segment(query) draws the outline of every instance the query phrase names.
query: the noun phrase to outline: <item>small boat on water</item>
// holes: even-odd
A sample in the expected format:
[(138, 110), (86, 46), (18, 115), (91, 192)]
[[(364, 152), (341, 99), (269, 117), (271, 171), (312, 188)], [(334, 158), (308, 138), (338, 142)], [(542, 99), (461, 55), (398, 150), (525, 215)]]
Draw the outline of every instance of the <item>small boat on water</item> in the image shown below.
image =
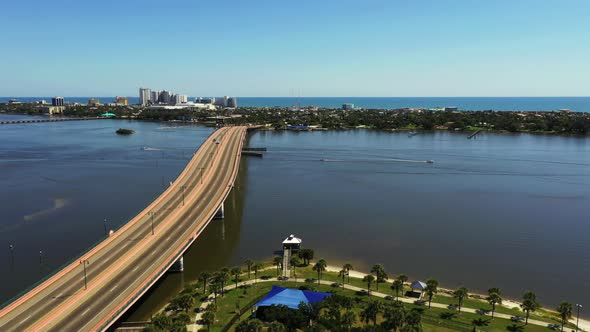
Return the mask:
[(408, 133), (408, 137), (412, 137), (418, 134), (418, 132), (414, 131), (412, 131)]
[(426, 160), (425, 162), (430, 164), (434, 163), (434, 160)]

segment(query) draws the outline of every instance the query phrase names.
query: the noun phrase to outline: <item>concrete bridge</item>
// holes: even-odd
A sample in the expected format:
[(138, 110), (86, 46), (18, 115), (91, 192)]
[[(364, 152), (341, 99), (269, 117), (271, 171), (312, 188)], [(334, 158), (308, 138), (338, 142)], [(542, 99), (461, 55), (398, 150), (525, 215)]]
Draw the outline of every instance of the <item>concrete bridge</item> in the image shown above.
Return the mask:
[(106, 117), (80, 117), (76, 118), (58, 118), (38, 119), (34, 119), (12, 120), (8, 120), (0, 121), (0, 125), (9, 124), (17, 124), (40, 123), (52, 122), (75, 121), (94, 120), (109, 119)]
[(210, 222), (223, 208), (223, 203), (231, 190), (238, 171), (241, 151), (247, 127), (224, 127), (214, 132), (202, 145), (179, 176), (166, 191), (135, 217), (96, 246), (44, 281), (0, 310), (0, 331), (105, 331), (163, 275), (175, 264), (177, 269), (182, 269), (182, 254), (198, 237)]

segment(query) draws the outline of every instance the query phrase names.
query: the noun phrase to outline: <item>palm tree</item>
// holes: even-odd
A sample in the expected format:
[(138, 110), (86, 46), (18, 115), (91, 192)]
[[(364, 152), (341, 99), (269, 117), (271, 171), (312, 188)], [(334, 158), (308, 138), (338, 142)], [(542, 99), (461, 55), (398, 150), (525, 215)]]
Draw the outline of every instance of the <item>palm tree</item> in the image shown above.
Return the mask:
[(314, 257), (314, 253), (313, 249), (309, 249), (308, 248), (304, 249), (300, 249), (298, 253), (299, 257), (304, 260), (304, 263), (306, 266), (309, 265), (309, 261), (313, 259)]
[(241, 273), (242, 272), (240, 267), (239, 266), (231, 269), (231, 274), (234, 278), (235, 286), (236, 290), (238, 288), (238, 284)]
[(260, 263), (256, 262), (254, 262), (252, 266), (253, 272), (254, 270), (255, 278), (255, 284), (256, 282), (257, 276), (259, 269), (263, 266)]
[(277, 278), (279, 275), (280, 271), (280, 267), (282, 264), (282, 258), (279, 256), (274, 256), (273, 261), (273, 265), (275, 265), (277, 269)]
[(459, 288), (453, 292), (453, 297), (457, 299), (458, 301), (459, 313), (461, 310), (461, 308), (463, 304), (464, 299), (468, 297), (468, 289), (464, 287), (461, 287)]
[(300, 258), (296, 256), (292, 256), (290, 260), (290, 264), (292, 268), (294, 277), (296, 278), (296, 267), (300, 265), (301, 263)]
[(371, 290), (371, 286), (374, 281), (375, 281), (375, 277), (373, 275), (369, 274), (370, 275), (366, 275), (363, 279), (363, 281), (367, 283), (367, 287), (368, 293), (370, 296)]
[(208, 271), (204, 271), (199, 274), (198, 281), (202, 283), (203, 285), (203, 291), (205, 294), (206, 290), (206, 287), (208, 282), (211, 277), (211, 273), (207, 272)]
[(360, 314), (367, 325), (370, 320), (374, 321), (373, 322), (373, 326), (375, 327), (377, 323), (377, 318), (378, 314), (382, 311), (382, 305), (380, 301), (376, 300), (370, 300), (367, 304), (367, 306), (362, 310)]
[(535, 293), (528, 291), (523, 296), (523, 301), (521, 305), (522, 310), (526, 311), (526, 316), (525, 325), (528, 325), (528, 321), (530, 313), (536, 311), (539, 307), (540, 309), (540, 304), (537, 302)]
[(388, 279), (388, 276), (382, 264), (377, 264), (372, 267), (372, 268), (370, 272), (375, 274), (376, 280), (376, 290), (378, 290), (378, 287), (379, 283), (384, 282)]
[(425, 291), (428, 296), (429, 300), (429, 308), (431, 308), (431, 304), (433, 296), (438, 292), (438, 281), (434, 279), (429, 279), (428, 281), (427, 279)]
[(395, 301), (392, 305), (385, 307), (383, 315), (384, 320), (383, 327), (389, 330), (397, 331), (397, 329), (403, 326), (405, 320), (406, 314), (407, 314), (403, 304), (399, 301)]
[(220, 293), (222, 297), (224, 293), (224, 289), (225, 285), (229, 278), (230, 274), (230, 272), (228, 268), (225, 267), (215, 274), (215, 277), (220, 284), (221, 288), (221, 292)]
[(342, 286), (344, 289), (345, 279), (346, 275), (347, 277), (347, 273), (345, 269), (341, 269), (343, 270), (340, 270), (338, 276), (342, 278)]
[(206, 311), (202, 316), (203, 323), (207, 326), (207, 330), (209, 331), (210, 330), (210, 326), (214, 323), (215, 317), (215, 313), (212, 311)]
[(567, 302), (561, 302), (557, 310), (561, 318), (561, 331), (563, 332), (564, 325), (572, 316), (572, 304)]
[(488, 296), (486, 299), (492, 306), (492, 320), (494, 317), (495, 310), (497, 304), (501, 304), (502, 302), (501, 292), (499, 288), (490, 288), (488, 291)]
[(396, 295), (396, 300), (399, 296), (399, 292), (402, 291), (403, 291), (403, 283), (401, 280), (397, 279), (393, 281), (391, 288), (395, 293)]
[(247, 265), (248, 276), (248, 280), (250, 280), (250, 274), (252, 267), (254, 263), (252, 260), (249, 259), (245, 261), (246, 267)]
[(318, 284), (320, 284), (321, 276), (321, 275), (326, 269), (327, 264), (325, 260), (323, 259), (321, 259), (313, 266), (313, 270), (317, 272), (318, 274)]
[(343, 270), (346, 270), (348, 279), (347, 283), (348, 282), (350, 285), (350, 271), (354, 269), (352, 265), (353, 264), (347, 263), (343, 265)]
[(218, 281), (214, 279), (210, 286), (210, 290), (213, 292), (214, 298), (214, 303), (216, 304), (218, 294), (221, 289), (221, 287)]
[(404, 274), (400, 274), (397, 278), (398, 281), (399, 279), (402, 283), (402, 290), (401, 288), (402, 295), (402, 297), (404, 293), (404, 289), (403, 285), (409, 280), (408, 276)]
[(346, 311), (342, 316), (341, 320), (341, 324), (346, 327), (349, 332), (356, 321), (356, 314), (352, 311)]

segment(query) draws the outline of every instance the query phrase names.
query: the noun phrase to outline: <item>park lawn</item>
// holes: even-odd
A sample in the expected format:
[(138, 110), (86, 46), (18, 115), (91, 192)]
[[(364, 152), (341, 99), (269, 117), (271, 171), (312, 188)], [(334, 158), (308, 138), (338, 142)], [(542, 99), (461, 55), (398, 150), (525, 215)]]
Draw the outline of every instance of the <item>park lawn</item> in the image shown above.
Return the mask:
[[(560, 320), (556, 313), (543, 310), (539, 310), (530, 314), (530, 319), (540, 320), (546, 322), (559, 324)], [(476, 309), (491, 310), (491, 305), (485, 301), (472, 298), (464, 299), (463, 307)], [(312, 266), (310, 266), (296, 268), (296, 273), (298, 278), (312, 278), (317, 279), (317, 272), (312, 270)], [(496, 313), (500, 313), (518, 316), (525, 316), (524, 312), (517, 308), (509, 308), (504, 306), (496, 305)], [(385, 283), (380, 283), (377, 291), (374, 283), (371, 290), (394, 296), (395, 292), (390, 288), (392, 280), (389, 280)], [(433, 302), (445, 304), (457, 304), (457, 299), (447, 295), (438, 294), (433, 298)], [(342, 278), (338, 277), (338, 273), (326, 271), (322, 273), (322, 280), (326, 280), (335, 282), (342, 283)], [(349, 283), (347, 277), (345, 280), (346, 284), (366, 289), (368, 285), (362, 279), (351, 277)], [(403, 293), (411, 289), (405, 284)], [(572, 327), (573, 325), (569, 323), (565, 325)]]
[[(424, 331), (470, 331), (473, 327), (473, 320), (481, 320), (485, 325), (476, 327), (480, 331), (507, 331), (509, 326), (515, 325), (514, 323), (505, 319), (485, 317), (477, 314), (465, 313), (437, 308), (428, 309), (423, 306), (418, 306), (410, 304), (406, 304), (407, 309), (413, 309), (422, 311)], [(216, 323), (211, 326), (211, 331), (220, 331), (236, 314), (238, 304), (240, 308), (247, 305), (253, 305), (255, 301), (264, 296), (275, 285), (284, 287), (297, 288), (303, 284), (288, 281), (282, 282), (278, 281), (276, 282), (265, 282), (250, 286), (245, 294), (242, 288), (228, 291), (224, 296), (217, 299)], [(317, 291), (338, 293), (358, 299), (353, 310), (358, 315), (367, 301), (368, 296), (358, 295), (353, 291), (340, 288), (336, 288), (326, 285), (316, 285), (312, 285)], [(523, 330), (532, 332), (541, 331), (548, 331), (546, 327), (530, 325)], [(250, 316), (250, 311), (246, 310), (240, 319), (245, 319)], [(363, 326), (363, 322), (357, 321), (356, 326)], [(379, 299), (386, 304), (389, 300)], [(378, 320), (379, 324), (382, 320), (381, 315)]]

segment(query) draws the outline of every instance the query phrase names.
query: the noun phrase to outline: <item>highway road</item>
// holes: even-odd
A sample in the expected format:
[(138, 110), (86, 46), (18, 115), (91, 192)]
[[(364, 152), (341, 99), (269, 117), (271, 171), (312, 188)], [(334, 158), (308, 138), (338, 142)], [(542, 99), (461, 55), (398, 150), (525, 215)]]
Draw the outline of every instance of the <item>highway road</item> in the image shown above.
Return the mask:
[[(240, 153), (247, 127), (225, 127), (216, 131), (207, 139), (171, 186), (139, 214), (112, 235), (75, 261), (4, 308), (0, 310), (0, 331), (98, 331), (105, 330), (157, 281), (205, 228), (229, 193), (238, 170)], [(86, 261), (87, 290), (84, 279), (84, 265)]]

